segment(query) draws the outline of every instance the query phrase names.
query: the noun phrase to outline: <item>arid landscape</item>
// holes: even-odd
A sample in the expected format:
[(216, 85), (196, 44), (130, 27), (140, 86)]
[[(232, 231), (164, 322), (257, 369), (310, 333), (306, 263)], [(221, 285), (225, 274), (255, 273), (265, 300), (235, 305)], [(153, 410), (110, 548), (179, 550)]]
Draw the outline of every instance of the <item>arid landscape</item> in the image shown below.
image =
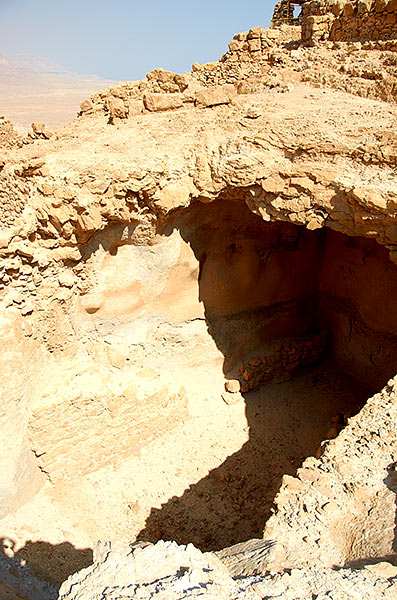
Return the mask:
[(75, 118), (80, 103), (91, 94), (100, 89), (116, 83), (93, 76), (80, 76), (64, 70), (57, 65), (43, 59), (31, 57), (8, 57), (0, 55), (0, 114), (12, 122), (14, 127), (22, 134), (26, 134), (30, 128), (32, 122), (45, 122), (46, 126), (53, 131), (66, 125)]
[[(397, 95), (397, 5), (395, 0), (290, 2), (283, 0), (276, 5), (271, 29), (256, 26), (235, 36), (219, 61), (193, 65), (190, 72), (180, 74), (157, 67), (142, 80), (119, 83), (78, 79), (69, 74), (45, 75), (2, 61), (0, 75), (7, 82), (0, 125), (0, 325), (3, 339), (0, 426), (0, 600), (180, 599), (201, 597), (226, 600), (395, 599), (397, 592), (397, 265), (396, 105)], [(45, 88), (45, 102), (35, 90), (48, 78), (65, 86)], [(66, 118), (85, 85), (73, 118)], [(26, 89), (38, 105), (26, 101)], [(301, 5), (300, 17), (290, 12)]]

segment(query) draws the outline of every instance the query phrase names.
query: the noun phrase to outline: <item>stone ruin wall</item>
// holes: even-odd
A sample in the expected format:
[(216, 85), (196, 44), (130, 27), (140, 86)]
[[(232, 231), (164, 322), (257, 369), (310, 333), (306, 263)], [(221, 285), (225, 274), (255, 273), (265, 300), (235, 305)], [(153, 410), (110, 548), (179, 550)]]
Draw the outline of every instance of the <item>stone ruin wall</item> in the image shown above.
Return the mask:
[[(338, 22), (342, 19), (347, 27), (353, 27), (355, 21), (350, 17), (344, 17), (345, 11), (354, 10), (355, 5), (350, 3), (339, 13), (343, 16), (337, 19), (325, 3), (311, 2), (303, 5), (302, 28), (283, 24), (272, 29), (265, 29), (259, 26), (252, 28), (248, 31), (237, 33), (228, 45), (228, 50), (218, 61), (202, 64), (194, 63), (191, 72), (179, 74), (160, 68), (155, 69), (147, 74), (146, 79), (132, 82), (124, 82), (97, 92), (81, 104), (80, 116), (84, 118), (93, 116), (105, 115), (111, 125), (146, 113), (173, 111), (184, 109), (200, 109), (233, 103), (238, 96), (273, 91), (288, 92), (295, 83), (306, 82), (316, 85), (321, 84), (361, 96), (393, 102), (397, 99), (397, 88), (394, 59), (386, 54), (375, 61), (370, 55), (363, 57), (363, 62), (354, 69), (347, 57), (322, 57), (320, 61), (311, 54), (313, 45), (341, 40), (351, 42), (356, 39), (364, 39), (363, 35), (337, 33)], [(383, 36), (369, 35), (363, 43), (363, 50), (377, 49), (394, 52), (397, 48), (396, 25), (389, 24), (390, 19), (395, 19), (395, 10), (388, 11), (395, 0), (391, 0), (385, 7), (382, 13), (373, 12), (369, 23), (374, 22), (377, 28), (382, 18), (387, 24)], [(35, 139), (39, 134), (32, 131), (30, 136)], [(44, 130), (44, 124), (34, 124), (37, 131), (37, 126)], [(349, 48), (341, 48), (341, 53), (349, 52)]]
[(269, 345), (261, 355), (251, 359), (245, 364), (241, 363), (240, 367), (241, 377), (241, 391), (244, 393), (256, 389), (261, 385), (274, 381), (278, 382), (284, 381), (293, 375), (301, 366), (308, 366), (317, 362), (325, 358), (331, 352), (331, 339), (330, 332), (323, 330), (318, 333), (288, 340), (281, 340), (274, 344)]
[(294, 14), (294, 8), (298, 6), (302, 7), (302, 6), (306, 0), (295, 0), (291, 2), (288, 0), (280, 0), (275, 6), (271, 23), (271, 27), (277, 27), (283, 24), (296, 25), (300, 25), (301, 21), (301, 13), (295, 17)]
[[(269, 59), (269, 54), (281, 44), (292, 40), (298, 41), (300, 37), (299, 29), (295, 27), (285, 26), (272, 30), (256, 26), (245, 32), (236, 34), (228, 47), (228, 51), (219, 61), (201, 64), (193, 63), (191, 73), (178, 74), (158, 67), (147, 74), (146, 79), (130, 82), (122, 82), (116, 86), (99, 91), (81, 104), (80, 115), (84, 117), (103, 114), (109, 117), (109, 123), (115, 124), (126, 118), (134, 118), (143, 113), (161, 112), (183, 108), (201, 109), (224, 104), (230, 104), (236, 95), (259, 92), (268, 89), (276, 88), (280, 91), (287, 91), (288, 85), (277, 79), (251, 82), (246, 81), (255, 70), (252, 63), (257, 61), (259, 69), (261, 62)], [(34, 130), (31, 135), (36, 135)], [(246, 62), (246, 67), (242, 66)]]
[[(104, 395), (99, 397), (94, 395), (78, 403), (61, 402), (48, 408), (33, 413), (29, 429), (30, 446), (37, 458), (40, 470), (48, 475), (53, 484), (63, 483), (67, 484), (109, 465), (118, 466), (133, 453), (137, 452), (157, 438), (172, 431), (184, 418), (188, 418), (187, 399), (183, 392), (171, 395), (166, 385), (156, 392), (141, 399), (137, 397), (137, 389), (133, 385), (118, 396)], [(65, 423), (61, 431), (52, 427), (53, 422)], [(81, 451), (85, 453), (86, 459), (82, 465)], [(73, 440), (73, 449), (71, 452), (71, 440)]]
[(311, 2), (305, 2), (302, 7), (302, 40), (309, 45), (329, 40), (350, 42), (354, 41), (367, 42), (373, 41), (384, 42), (381, 48), (391, 50), (396, 49), (397, 31), (397, 0), (356, 0), (352, 2), (344, 0), (316, 0)]

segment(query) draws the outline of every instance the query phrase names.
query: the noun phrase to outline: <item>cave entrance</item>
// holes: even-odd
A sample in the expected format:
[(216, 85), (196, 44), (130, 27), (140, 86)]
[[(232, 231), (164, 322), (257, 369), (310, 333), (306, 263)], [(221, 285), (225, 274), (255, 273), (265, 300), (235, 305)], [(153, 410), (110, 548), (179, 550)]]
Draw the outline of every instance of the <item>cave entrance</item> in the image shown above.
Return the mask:
[(349, 236), (325, 227), (314, 231), (286, 222), (265, 222), (239, 200), (220, 199), (208, 204), (197, 203), (171, 219), (161, 229), (161, 235), (169, 235), (175, 228), (190, 246), (199, 265), (198, 280), (198, 296), (203, 305), (208, 330), (224, 357), (223, 373), (232, 376), (241, 362), (261, 352), (273, 352), (267, 345), (277, 346), (277, 340), (295, 346), (307, 340), (320, 346), (318, 335), (327, 338), (325, 351), (318, 358), (330, 355), (339, 369), (374, 392), (380, 389), (396, 371), (395, 345), (397, 337), (397, 306), (394, 299), (397, 288), (397, 267), (390, 261), (387, 250), (371, 239)]
[[(95, 272), (95, 282), (76, 304), (72, 322), (76, 332), (85, 340), (84, 364), (65, 374), (69, 396), (54, 404), (49, 401), (58, 395), (59, 379), (50, 382), (30, 421), (30, 439), (41, 469), (49, 477), (51, 496), (58, 504), (58, 514), (73, 515), (73, 539), (95, 539), (146, 540), (172, 539), (180, 543), (192, 543), (204, 550), (218, 549), (261, 535), (284, 474), (293, 475), (304, 459), (321, 451), (322, 442), (337, 435), (348, 419), (397, 372), (396, 348), (397, 330), (397, 271), (386, 250), (373, 240), (349, 236), (328, 228), (311, 231), (287, 222), (267, 223), (248, 209), (238, 189), (227, 196), (206, 204), (197, 202), (142, 233), (136, 224), (113, 224), (93, 236), (83, 250), (86, 273)], [(242, 394), (225, 391), (225, 384), (239, 380)], [(68, 519), (61, 528), (68, 532)]]
[(244, 398), (249, 439), (241, 449), (180, 496), (175, 496), (159, 509), (153, 509), (138, 537), (146, 540), (173, 539), (180, 543), (192, 542), (203, 550), (214, 550), (254, 537), (261, 537), (264, 523), (270, 515), (273, 499), (279, 488), (283, 473), (293, 474), (307, 456), (321, 452), (320, 441), (336, 436), (351, 415), (357, 413), (371, 394), (379, 390), (396, 371), (397, 307), (394, 300), (397, 289), (397, 268), (390, 261), (386, 250), (372, 240), (349, 236), (327, 228), (314, 231), (285, 222), (265, 223), (238, 200), (220, 199), (208, 205), (198, 203), (169, 220), (161, 230), (161, 235), (169, 235), (176, 229), (191, 248), (199, 264), (199, 299), (203, 302), (208, 330), (224, 357), (223, 369), (227, 379), (239, 379)]

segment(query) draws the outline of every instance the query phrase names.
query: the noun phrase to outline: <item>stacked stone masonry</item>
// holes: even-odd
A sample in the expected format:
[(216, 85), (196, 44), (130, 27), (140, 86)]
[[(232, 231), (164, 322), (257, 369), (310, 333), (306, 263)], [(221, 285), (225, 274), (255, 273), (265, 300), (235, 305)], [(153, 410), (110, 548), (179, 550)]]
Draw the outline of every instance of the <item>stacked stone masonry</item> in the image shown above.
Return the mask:
[(28, 138), (31, 139), (50, 139), (54, 134), (55, 133), (47, 129), (44, 123), (33, 122), (31, 125), (32, 129), (32, 131), (28, 132)]
[[(300, 33), (297, 27), (284, 26), (275, 30), (264, 29), (259, 26), (245, 32), (236, 34), (229, 45), (229, 50), (219, 61), (204, 64), (194, 63), (191, 73), (178, 74), (161, 68), (155, 69), (147, 74), (146, 79), (132, 82), (123, 82), (116, 86), (99, 91), (81, 104), (80, 115), (84, 116), (105, 113), (108, 117), (111, 124), (148, 112), (159, 112), (191, 107), (205, 108), (223, 104), (230, 104), (235, 93), (251, 93), (247, 90), (239, 87), (238, 83), (245, 78), (240, 62), (260, 61), (267, 59), (269, 51), (281, 42), (286, 43), (292, 39), (299, 40)], [(258, 89), (251, 91), (262, 91), (266, 86), (264, 82)], [(282, 82), (278, 82), (280, 88), (288, 89)], [(212, 86), (220, 86), (216, 91)]]
[(302, 40), (308, 44), (316, 44), (325, 40), (338, 41), (385, 41), (390, 43), (385, 49), (393, 50), (396, 46), (389, 42), (397, 39), (397, 0), (357, 0), (353, 1), (339, 0), (318, 0), (304, 3), (302, 10)]
[[(118, 465), (130, 455), (138, 452), (152, 441), (175, 427), (186, 414), (187, 400), (183, 393), (170, 395), (167, 388), (163, 387), (156, 393), (139, 401), (133, 388), (119, 396), (87, 399), (69, 403), (63, 402), (35, 412), (31, 421), (29, 434), (32, 448), (38, 460), (39, 467), (53, 483), (68, 484), (92, 472), (109, 465)], [(58, 425), (55, 429), (54, 422)]]
[(329, 354), (331, 347), (331, 332), (322, 329), (319, 333), (298, 338), (278, 341), (267, 348), (260, 356), (249, 359), (247, 363), (240, 363), (241, 380), (241, 390), (243, 393), (257, 389), (261, 385), (273, 381), (277, 382), (286, 380), (296, 371), (301, 367), (309, 366), (323, 359)]
[(280, 0), (275, 6), (273, 15), (271, 23), (272, 27), (276, 27), (282, 24), (295, 25), (300, 24), (300, 15), (294, 17), (294, 8), (298, 6), (302, 6), (306, 0)]
[(362, 56), (362, 69), (354, 72), (346, 83), (350, 62), (345, 56), (322, 58), (319, 65), (313, 64), (309, 48), (319, 43), (362, 42), (362, 50), (381, 50), (385, 52), (395, 52), (397, 48), (397, 37), (395, 0), (391, 0), (379, 11), (379, 4), (350, 3), (306, 2), (302, 5), (302, 27), (283, 24), (272, 29), (265, 29), (259, 26), (235, 35), (226, 52), (219, 61), (202, 64), (194, 63), (191, 72), (180, 74), (160, 68), (149, 72), (145, 80), (121, 83), (116, 86), (99, 91), (81, 104), (80, 116), (106, 115), (110, 124), (116, 124), (148, 113), (192, 109), (200, 109), (233, 104), (237, 95), (256, 94), (264, 91), (289, 92), (294, 82), (306, 81), (319, 83), (362, 96), (391, 101), (397, 96), (397, 86), (395, 82), (395, 65), (392, 57), (384, 54), (374, 63), (369, 55)]

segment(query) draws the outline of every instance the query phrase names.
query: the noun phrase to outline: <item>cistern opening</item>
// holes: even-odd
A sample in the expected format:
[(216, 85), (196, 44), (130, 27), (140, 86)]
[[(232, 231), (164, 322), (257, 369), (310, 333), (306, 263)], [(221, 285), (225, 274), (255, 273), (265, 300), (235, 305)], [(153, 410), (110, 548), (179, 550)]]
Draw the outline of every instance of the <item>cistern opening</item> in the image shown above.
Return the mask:
[(59, 379), (45, 388), (40, 405), (35, 408), (30, 426), (31, 446), (52, 487), (52, 494), (64, 512), (83, 524), (87, 538), (155, 541), (164, 538), (194, 544), (204, 550), (218, 549), (261, 535), (284, 474), (293, 475), (306, 457), (319, 454), (323, 440), (335, 437), (372, 394), (381, 389), (397, 369), (394, 349), (397, 341), (397, 270), (385, 249), (369, 238), (351, 237), (327, 227), (313, 231), (287, 222), (266, 222), (251, 212), (243, 200), (231, 195), (206, 204), (198, 202), (158, 223), (150, 234), (135, 225), (114, 224), (87, 241), (84, 258), (88, 280), (93, 272), (91, 288), (79, 298), (73, 318), (74, 329), (85, 341), (88, 365), (77, 363), (72, 385), (66, 386), (62, 401), (54, 404)]
[(209, 205), (198, 204), (169, 222), (161, 234), (170, 235), (176, 228), (191, 247), (199, 264), (199, 298), (203, 302), (208, 330), (224, 357), (223, 370), (228, 380), (239, 380), (244, 401), (248, 441), (219, 467), (178, 496), (152, 511), (139, 537), (146, 540), (173, 539), (181, 543), (192, 542), (204, 550), (217, 549), (254, 537), (261, 537), (264, 523), (271, 514), (273, 499), (279, 488), (283, 474), (294, 474), (305, 458), (319, 453), (322, 440), (336, 437), (351, 416), (357, 413), (370, 395), (381, 388), (396, 371), (394, 352), (397, 330), (397, 316), (393, 296), (397, 288), (397, 269), (391, 262), (385, 249), (372, 240), (348, 236), (328, 228), (312, 231), (287, 223), (265, 223), (239, 201), (219, 200)]

